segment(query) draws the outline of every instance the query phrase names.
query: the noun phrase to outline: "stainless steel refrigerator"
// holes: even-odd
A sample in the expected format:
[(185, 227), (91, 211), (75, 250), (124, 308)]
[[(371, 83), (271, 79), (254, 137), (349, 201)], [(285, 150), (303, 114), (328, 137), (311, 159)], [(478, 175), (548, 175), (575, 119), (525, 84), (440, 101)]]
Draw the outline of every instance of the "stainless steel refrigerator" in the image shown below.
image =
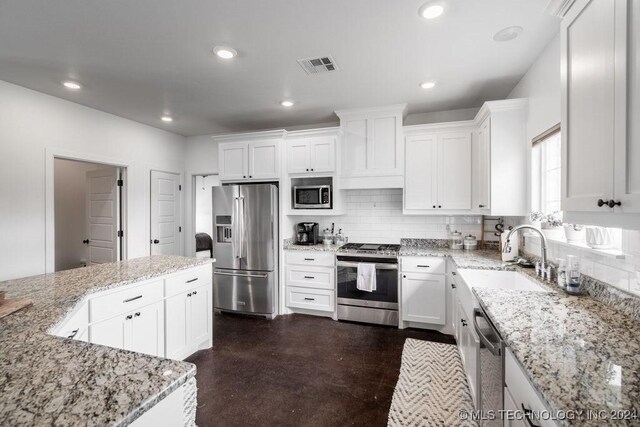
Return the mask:
[(258, 184), (254, 185), (233, 185), (212, 188), (215, 266), (214, 273), (214, 308), (224, 311), (233, 311), (263, 315), (272, 319), (277, 312), (278, 278), (278, 188), (272, 184)]

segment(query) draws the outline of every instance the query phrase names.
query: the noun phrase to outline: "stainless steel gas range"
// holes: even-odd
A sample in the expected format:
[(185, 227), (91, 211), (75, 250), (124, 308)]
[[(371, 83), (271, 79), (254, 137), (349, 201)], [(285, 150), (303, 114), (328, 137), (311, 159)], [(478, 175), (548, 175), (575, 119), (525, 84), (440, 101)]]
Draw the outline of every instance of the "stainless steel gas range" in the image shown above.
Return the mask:
[[(398, 312), (398, 258), (400, 245), (394, 244), (382, 244), (348, 243), (339, 249), (337, 255), (337, 287), (338, 291), (337, 306), (337, 315), (339, 320), (344, 320), (394, 326), (398, 326), (399, 317)], [(375, 265), (376, 275), (376, 290), (371, 292), (364, 291), (357, 289), (358, 263), (370, 263)]]

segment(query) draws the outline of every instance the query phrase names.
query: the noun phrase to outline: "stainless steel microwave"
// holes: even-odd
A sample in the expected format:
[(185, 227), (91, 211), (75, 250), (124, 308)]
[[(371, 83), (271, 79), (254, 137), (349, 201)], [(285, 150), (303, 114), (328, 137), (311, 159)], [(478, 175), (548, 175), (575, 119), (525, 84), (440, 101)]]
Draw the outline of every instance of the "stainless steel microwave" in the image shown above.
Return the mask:
[(308, 186), (293, 186), (293, 209), (332, 209), (332, 189), (331, 185), (310, 185)]

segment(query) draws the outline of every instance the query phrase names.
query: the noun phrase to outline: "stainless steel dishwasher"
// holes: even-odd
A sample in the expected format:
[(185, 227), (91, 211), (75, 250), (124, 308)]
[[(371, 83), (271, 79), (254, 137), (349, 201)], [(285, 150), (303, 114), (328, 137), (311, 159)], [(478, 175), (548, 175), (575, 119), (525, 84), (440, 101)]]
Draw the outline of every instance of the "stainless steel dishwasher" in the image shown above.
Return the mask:
[(480, 361), (479, 365), (480, 369), (480, 382), (479, 386), (480, 390), (480, 397), (479, 408), (482, 412), (483, 419), (481, 425), (484, 427), (502, 426), (503, 422), (500, 416), (500, 412), (504, 407), (504, 344), (500, 335), (492, 323), (484, 310), (477, 307), (474, 311), (473, 321), (475, 329), (480, 340)]

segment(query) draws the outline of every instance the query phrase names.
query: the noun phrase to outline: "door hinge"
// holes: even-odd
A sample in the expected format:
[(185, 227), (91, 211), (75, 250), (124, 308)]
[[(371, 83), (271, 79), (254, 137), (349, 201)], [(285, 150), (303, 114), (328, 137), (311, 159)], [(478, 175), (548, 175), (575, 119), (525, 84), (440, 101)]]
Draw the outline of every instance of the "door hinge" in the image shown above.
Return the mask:
[(122, 179), (118, 179), (117, 182), (117, 186), (122, 187), (123, 185), (123, 181)]
[(179, 185), (179, 191), (183, 190), (182, 189), (182, 185)]
[(179, 226), (179, 232), (182, 232), (182, 228), (183, 227)]
[(123, 230), (118, 230), (117, 233), (117, 237), (123, 237)]

